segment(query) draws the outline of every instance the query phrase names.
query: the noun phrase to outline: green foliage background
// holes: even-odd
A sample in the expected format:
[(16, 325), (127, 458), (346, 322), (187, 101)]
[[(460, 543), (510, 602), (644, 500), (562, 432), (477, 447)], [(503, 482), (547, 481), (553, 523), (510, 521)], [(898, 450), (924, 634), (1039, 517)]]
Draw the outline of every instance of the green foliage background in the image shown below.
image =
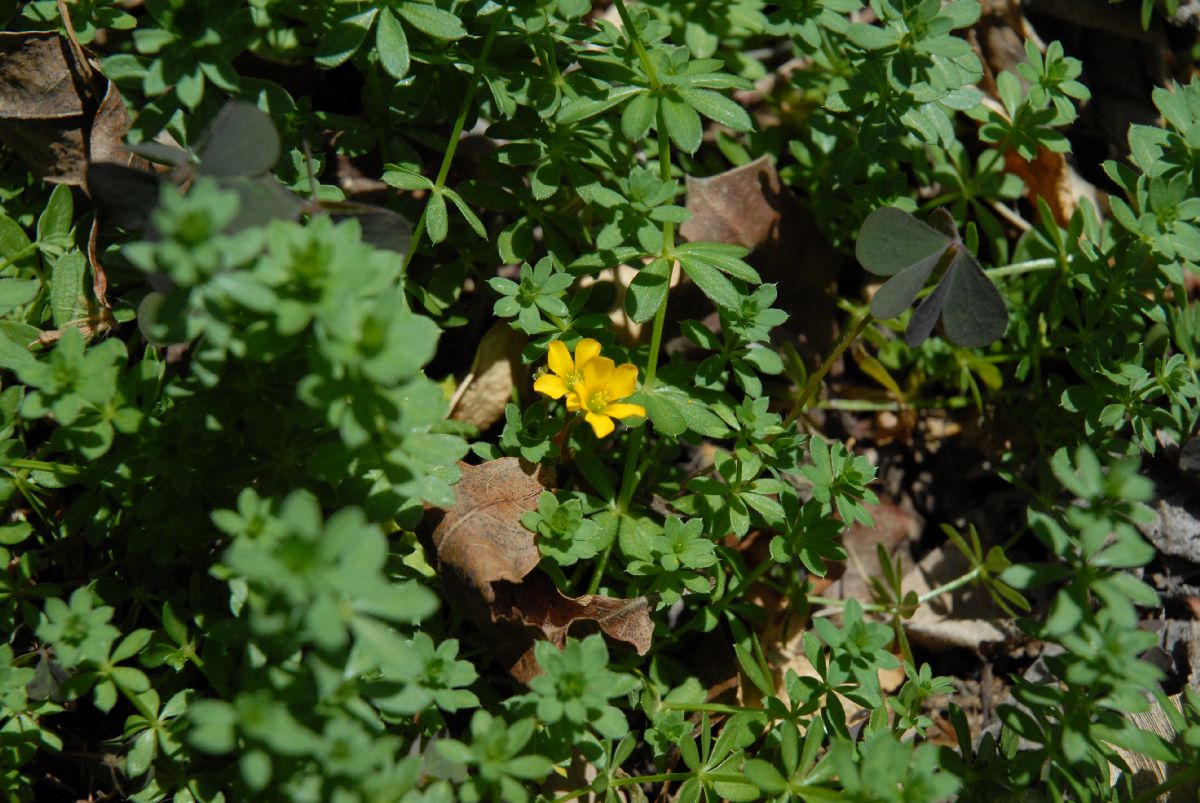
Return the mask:
[[(85, 248), (94, 210), (85, 195), (36, 180), (10, 151), (0, 150), (0, 495), (9, 510), (0, 529), (0, 789), (14, 801), (101, 789), (110, 799), (356, 801), (563, 799), (667, 787), (681, 800), (1111, 799), (1116, 745), (1180, 766), (1177, 784), (1200, 775), (1200, 699), (1190, 692), (1174, 743), (1133, 727), (1125, 714), (1146, 708), (1160, 673), (1138, 657), (1155, 639), (1135, 626), (1157, 595), (1134, 571), (1155, 556), (1134, 525), (1147, 521), (1153, 487), (1138, 471), (1143, 456), (1193, 436), (1200, 421), (1200, 311), (1183, 284), (1200, 269), (1200, 83), (1155, 91), (1164, 126), (1130, 129), (1130, 160), (1103, 165), (1117, 189), (1108, 219), (1084, 202), (1063, 229), (1043, 203), (1035, 225), (1015, 242), (993, 208), (1023, 195), (1000, 155), (1070, 151), (1066, 128), (1089, 93), (1061, 46), (1026, 43), (1028, 62), (996, 79), (1001, 105), (983, 103), (981, 63), (961, 34), (980, 17), (976, 0), (872, 0), (873, 23), (857, 0), (614, 3), (608, 16), (581, 0), (331, 2), (148, 0), (138, 8), (99, 0), (67, 4), (77, 38), (96, 52), (134, 114), (130, 141), (146, 143), (164, 131), (193, 150), (228, 98), (267, 112), (283, 143), (272, 173), (287, 189), (332, 203), (344, 199), (337, 185), (309, 183), (343, 156), (397, 190), (387, 203), (417, 224), (405, 254), (374, 246), (359, 222), (316, 213), (240, 226), (256, 210), (246, 194), (199, 171), (186, 192), (169, 185), (152, 215), (154, 236), (107, 231), (100, 244), (113, 302), (111, 332), (77, 325), (98, 315)], [(936, 338), (910, 349), (899, 336), (906, 320), (872, 322), (856, 290), (840, 303), (883, 376), (924, 376), (923, 394), (963, 394), (987, 422), (997, 399), (1019, 399), (1032, 437), (1005, 453), (996, 472), (1028, 496), (1022, 551), (1045, 559), (1012, 566), (1001, 531), (949, 535), (971, 562), (969, 576), (1016, 613), (1030, 591), (1049, 600), (1044, 616), (1019, 620), (1027, 634), (1065, 649), (1047, 662), (1054, 683), (1016, 682), (999, 737), (973, 738), (957, 713), (961, 750), (933, 746), (924, 702), (951, 685), (914, 661), (901, 622), (920, 603), (889, 562), (871, 603), (846, 602), (839, 626), (818, 618), (802, 644), (819, 677), (772, 677), (757, 636), (762, 614), (744, 592), (761, 579), (806, 610), (810, 579), (846, 557), (837, 539), (853, 521), (869, 521), (874, 469), (866, 459), (800, 425), (822, 377), (773, 348), (777, 292), (733, 245), (678, 242), (683, 177), (709, 175), (769, 153), (828, 241), (848, 252), (861, 222), (878, 206), (951, 209), (1006, 299), (1011, 323), (1002, 341), (973, 351)], [(495, 669), (482, 635), (447, 608), (431, 556), (414, 533), (425, 505), (449, 506), (467, 454), (553, 463), (566, 453), (568, 482), (522, 521), (540, 536), (544, 568), (568, 594), (655, 595), (655, 645), (645, 658), (611, 650), (600, 635), (535, 649), (543, 674), (523, 688)], [(483, 312), (527, 335), (526, 364), (541, 365), (549, 341), (596, 337), (614, 359), (639, 365), (648, 418), (601, 442), (580, 426), (561, 439), (563, 405), (521, 397), (492, 436), (448, 421), (444, 389), (426, 375), (440, 340), (462, 335)], [(702, 633), (727, 640), (761, 706), (713, 704), (680, 655)], [(721, 333), (685, 320), (692, 351), (661, 355), (673, 261), (719, 312)], [(777, 47), (800, 60), (786, 87), (792, 113), (760, 126), (734, 98), (771, 69), (759, 54)], [(649, 325), (648, 343), (618, 344), (602, 292), (579, 282), (621, 264), (642, 265), (625, 298), (629, 318)], [(54, 1), (0, 5), (8, 30), (64, 30)], [(770, 532), (770, 559), (749, 567), (724, 538)], [(712, 471), (689, 477), (679, 457), (705, 440), (719, 445)], [(908, 680), (896, 694), (880, 690), (877, 668), (903, 666)], [(484, 132), (490, 144), (463, 169), (462, 132)], [(847, 728), (843, 699), (868, 709), (862, 732)], [(590, 783), (566, 772), (575, 757), (597, 769)]]

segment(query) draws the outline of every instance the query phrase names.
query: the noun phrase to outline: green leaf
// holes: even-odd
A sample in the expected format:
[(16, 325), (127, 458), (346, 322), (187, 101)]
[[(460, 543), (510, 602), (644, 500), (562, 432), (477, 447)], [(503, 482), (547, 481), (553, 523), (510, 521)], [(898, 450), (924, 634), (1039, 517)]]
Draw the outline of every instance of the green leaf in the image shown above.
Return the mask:
[(694, 153), (700, 146), (703, 132), (700, 116), (692, 107), (682, 100), (675, 97), (667, 96), (661, 99), (660, 107), (667, 132), (674, 143), (688, 154)]
[(35, 256), (35, 251), (30, 240), (22, 227), (0, 212), (0, 268), (7, 267), (11, 264), (21, 267), (28, 267)]
[(634, 96), (647, 91), (645, 87), (637, 86), (622, 86), (620, 87), (610, 87), (607, 95), (600, 97), (587, 96), (576, 98), (564, 104), (560, 109), (557, 116), (558, 122), (565, 125), (577, 123), (600, 114)]
[(73, 200), (70, 187), (64, 184), (58, 184), (52, 192), (46, 207), (39, 217), (37, 225), (37, 234), (39, 242), (46, 242), (56, 238), (63, 238), (70, 232), (73, 216)]
[(462, 216), (480, 238), (487, 239), (487, 232), (481, 220), (457, 193), (450, 190), (445, 190), (444, 193), (456, 207)]
[(32, 527), (28, 522), (20, 521), (5, 525), (0, 526), (0, 545), (11, 546), (23, 542), (32, 532)]
[(34, 300), (37, 296), (41, 286), (40, 280), (36, 279), (0, 279), (0, 310), (23, 306)]
[(644, 323), (653, 318), (666, 297), (669, 289), (671, 269), (671, 261), (663, 257), (659, 257), (639, 270), (629, 286), (625, 301), (626, 312), (635, 323)]
[(238, 716), (233, 706), (226, 702), (218, 700), (199, 700), (194, 703), (188, 712), (188, 717), (192, 725), (187, 734), (188, 740), (199, 749), (205, 752), (216, 754), (224, 754), (233, 750), (235, 745), (235, 728)]
[(51, 277), (51, 305), (54, 325), (59, 329), (87, 316), (84, 279), (87, 268), (85, 256), (80, 251), (73, 251), (61, 257), (53, 266)]
[(409, 1), (399, 6), (399, 14), (409, 23), (419, 30), (436, 39), (447, 40), (455, 40), (468, 35), (466, 30), (457, 16), (452, 13), (428, 4)]
[(864, 222), (859, 232), (855, 256), (865, 269), (876, 275), (891, 276), (937, 256), (952, 242), (950, 237), (919, 220), (909, 213), (893, 207), (880, 207), (872, 212)]
[(425, 219), (431, 242), (437, 244), (445, 240), (448, 233), (448, 214), (445, 199), (441, 192), (433, 192), (430, 197), (425, 212)]
[(13, 340), (14, 333), (5, 328), (0, 330), (0, 369), (13, 370), (23, 366), (36, 365), (39, 361), (27, 348), (28, 341), (21, 343)]
[(376, 44), (382, 66), (389, 75), (398, 80), (406, 76), (410, 68), (410, 56), (408, 43), (403, 27), (388, 8), (384, 7), (380, 11), (378, 25), (376, 32)]
[(434, 183), (423, 175), (404, 169), (389, 164), (388, 168), (397, 168), (387, 170), (383, 175), (383, 181), (391, 186), (408, 191), (428, 190), (434, 188)]
[(755, 270), (741, 259), (747, 252), (745, 248), (731, 244), (703, 242), (681, 244), (675, 251), (677, 258), (703, 262), (725, 273), (752, 284), (761, 284), (761, 278)]
[[(270, 116), (251, 103), (235, 101), (226, 104), (206, 131), (197, 148), (200, 162), (199, 171), (207, 175), (227, 177), (250, 177), (262, 174), (274, 167), (280, 153), (280, 139)], [(245, 215), (255, 210), (243, 202), (239, 213)]]
[(622, 112), (621, 123), (622, 132), (627, 139), (634, 142), (640, 141), (647, 133), (654, 123), (658, 108), (658, 99), (648, 91), (635, 95)]
[(679, 88), (678, 93), (686, 103), (701, 114), (718, 123), (740, 132), (750, 131), (753, 127), (752, 119), (741, 105), (719, 93), (711, 90), (690, 88)]
[(696, 284), (706, 296), (719, 306), (729, 309), (738, 309), (742, 296), (728, 278), (706, 261), (692, 259), (685, 256), (680, 256), (679, 261), (684, 271)]
[(871, 25), (856, 23), (850, 26), (846, 37), (855, 45), (865, 50), (885, 50), (895, 46), (899, 40), (897, 32), (890, 28), (886, 29)]
[(784, 777), (772, 764), (760, 759), (751, 759), (746, 762), (743, 771), (749, 781), (755, 784), (759, 789), (768, 794), (779, 794), (787, 789), (787, 781)]
[(663, 394), (651, 391), (641, 393), (636, 395), (637, 403), (642, 403), (645, 407), (648, 415), (657, 430), (663, 434), (671, 436), (678, 436), (687, 430), (687, 422), (672, 399)]
[[(328, 68), (337, 67), (350, 59), (363, 43), (379, 11), (378, 7), (357, 13), (351, 13), (337, 22), (317, 46), (314, 59), (318, 65)], [(351, 12), (356, 7), (351, 6)]]
[(243, 779), (252, 791), (259, 792), (263, 791), (269, 783), (272, 775), (272, 760), (270, 754), (260, 749), (251, 749), (242, 754), (239, 759), (239, 765)]

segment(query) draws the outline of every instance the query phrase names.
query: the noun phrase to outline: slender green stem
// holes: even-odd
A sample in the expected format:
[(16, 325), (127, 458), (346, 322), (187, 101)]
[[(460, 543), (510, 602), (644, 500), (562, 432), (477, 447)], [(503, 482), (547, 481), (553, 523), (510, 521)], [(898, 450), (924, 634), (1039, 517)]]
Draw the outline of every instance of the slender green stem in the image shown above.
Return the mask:
[(81, 468), (72, 465), (19, 458), (6, 461), (3, 467), (36, 471), (43, 471), (73, 477), (81, 476), (84, 472)]
[(874, 319), (868, 312), (853, 328), (846, 333), (830, 355), (826, 358), (818, 370), (810, 376), (803, 391), (796, 401), (784, 423), (785, 428), (796, 420), (807, 404), (817, 393), (824, 378), (833, 365), (849, 347), (865, 330)]
[[(943, 585), (929, 591), (918, 598), (918, 604), (924, 604), (943, 595), (951, 592), (977, 579), (980, 573), (980, 568), (976, 567), (965, 574)], [(831, 598), (814, 595), (808, 595), (807, 602), (835, 607), (844, 607), (849, 600)], [(891, 612), (891, 607), (885, 605), (872, 603), (864, 604), (860, 603), (864, 611), (875, 612)]]
[(1032, 272), (1058, 269), (1060, 265), (1060, 258), (1041, 258), (988, 269), (984, 271), (987, 276), (994, 278), (1022, 274)]
[[(849, 600), (833, 598), (815, 595), (810, 595), (806, 597), (808, 602), (832, 607), (845, 607)], [(883, 605), (872, 603), (859, 603), (864, 612), (887, 612), (889, 608)]]
[[(641, 477), (638, 467), (645, 438), (646, 423), (632, 431), (628, 442), (620, 489), (616, 503), (617, 515), (624, 515), (628, 510)], [(651, 391), (655, 384), (667, 308), (667, 294), (665, 294), (653, 318), (650, 343), (643, 384), (643, 391)], [(623, 0), (615, 0), (615, 5), (652, 86), (658, 87), (658, 79), (652, 62), (643, 46)], [(660, 106), (657, 122), (657, 145), (660, 177), (666, 182), (671, 176), (671, 148), (662, 111)], [(601, 554), (588, 589), (588, 593), (596, 593), (600, 586), (616, 539)], [(675, 242), (674, 223), (665, 222), (663, 226), (663, 243), (660, 255), (669, 259), (673, 253)]]
[(918, 604), (923, 604), (955, 590), (973, 581), (980, 575), (981, 567), (977, 567), (958, 578), (925, 593), (918, 598)]
[[(586, 594), (595, 594), (599, 589), (602, 582), (608, 561), (615, 546), (618, 536), (614, 533), (613, 538), (601, 554), (590, 582)], [(618, 529), (620, 525), (618, 522)]]
[(642, 42), (626, 6), (624, 0), (613, 0), (616, 8), (635, 51), (646, 73), (650, 84), (652, 88), (658, 89), (661, 85), (652, 61)]
[[(438, 193), (443, 189), (464, 128), (467, 116), (480, 82), (480, 68), (487, 60), (493, 43), (499, 28), (499, 23), (504, 14), (498, 11), (493, 16), (492, 22), (480, 52), (472, 66), (472, 78), (464, 95), (450, 136), (447, 148), (434, 183), (433, 193)], [(413, 233), (409, 247), (404, 257), (400, 273), (400, 283), (404, 283), (408, 268), (423, 238), (430, 206), (428, 201)]]
[(901, 411), (907, 409), (959, 409), (972, 406), (974, 402), (973, 398), (968, 396), (955, 396), (942, 399), (934, 399), (902, 402), (882, 402), (863, 399), (829, 399), (816, 402), (812, 406), (822, 409), (826, 409), (859, 412)]

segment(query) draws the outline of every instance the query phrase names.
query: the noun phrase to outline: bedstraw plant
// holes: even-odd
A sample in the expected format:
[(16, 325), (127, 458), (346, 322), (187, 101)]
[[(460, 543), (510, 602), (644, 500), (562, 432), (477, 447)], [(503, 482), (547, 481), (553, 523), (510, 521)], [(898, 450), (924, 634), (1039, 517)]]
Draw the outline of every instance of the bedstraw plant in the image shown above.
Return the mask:
[[(129, 147), (168, 170), (91, 165), (91, 194), (42, 182), (0, 136), (0, 494), (7, 511), (0, 528), (0, 789), (14, 802), (86, 794), (139, 801), (642, 800), (1114, 800), (1131, 785), (1121, 747), (1167, 763), (1176, 773), (1141, 800), (1200, 777), (1200, 695), (1164, 707), (1180, 737), (1164, 740), (1127, 717), (1150, 706), (1161, 672), (1141, 657), (1155, 639), (1136, 625), (1159, 598), (1139, 570), (1156, 554), (1137, 529), (1154, 517), (1141, 460), (1193, 438), (1200, 422), (1200, 308), (1187, 300), (1200, 263), (1199, 83), (1154, 92), (1166, 125), (1130, 129), (1131, 159), (1103, 165), (1114, 186), (1108, 218), (1085, 200), (1062, 222), (1003, 162), (1072, 148), (1065, 131), (1088, 92), (1061, 45), (1026, 43), (1027, 63), (996, 77), (997, 104), (982, 90), (983, 66), (964, 34), (981, 17), (978, 0), (906, 0), (694, 3), (675, 0), (376, 1), (0, 3), (13, 48), (23, 31), (52, 30), (87, 47), (130, 111)], [(964, 554), (963, 575), (919, 596), (886, 553), (870, 599), (826, 599), (814, 585), (849, 558), (842, 536), (874, 521), (878, 486), (872, 460), (828, 425), (831, 368), (849, 356), (901, 406), (946, 408), (1005, 439), (1016, 403), (1030, 438), (1008, 438), (989, 469), (1023, 495), (1026, 521), (931, 522), (936, 542)], [(461, 499), (464, 472), (504, 457), (519, 458), (545, 485), (506, 524), (526, 536), (557, 600), (627, 600), (641, 605), (651, 639), (644, 649), (578, 625), (530, 647), (537, 674), (519, 683), (495, 660), (491, 631), (452, 593), (429, 521)], [(795, 272), (770, 271), (743, 246), (680, 236), (690, 212), (685, 182), (766, 156), (843, 260), (834, 343), (801, 357), (791, 339), (809, 329), (785, 300)], [(935, 700), (955, 687), (915, 653), (904, 628), (917, 609), (973, 583), (1047, 651), (1044, 683), (1016, 677), (994, 733), (971, 733), (961, 710), (946, 713), (958, 742), (933, 739)], [(482, 319), (507, 327), (515, 383), (496, 424), (481, 429), (449, 417), (451, 392), (483, 335)], [(718, 697), (704, 685), (716, 646), (736, 667), (738, 693)], [(811, 673), (778, 664), (779, 619), (805, 629), (792, 643)], [(353, 202), (344, 191), (360, 179), (389, 189), (382, 207)], [(797, 59), (766, 101), (752, 92), (781, 56)], [(1017, 239), (997, 208), (1035, 219)], [(898, 688), (881, 686), (880, 669), (903, 670)], [(891, 278), (868, 299), (868, 273)]]

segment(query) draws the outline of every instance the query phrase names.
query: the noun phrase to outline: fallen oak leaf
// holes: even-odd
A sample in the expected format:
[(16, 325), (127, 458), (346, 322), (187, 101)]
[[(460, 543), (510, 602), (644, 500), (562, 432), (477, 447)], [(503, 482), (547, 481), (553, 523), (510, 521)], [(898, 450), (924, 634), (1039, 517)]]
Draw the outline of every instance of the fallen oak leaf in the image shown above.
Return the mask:
[(128, 118), (119, 92), (113, 82), (101, 81), (93, 56), (82, 49), (77, 50), (85, 58), (93, 59), (92, 63), (82, 62), (69, 41), (55, 32), (0, 32), (0, 141), (22, 159), (34, 174), (47, 181), (77, 186), (83, 184), (87, 160), (97, 158), (128, 163), (132, 157), (122, 144), (128, 128)]
[(450, 403), (451, 411), (450, 418), (474, 425), (481, 431), (485, 431), (501, 418), (523, 371), (519, 355), (526, 342), (524, 336), (512, 329), (506, 322), (498, 321), (487, 330), (479, 344), (469, 372), (457, 388)]
[(536, 509), (537, 501), (545, 487), (540, 468), (508, 456), (476, 466), (460, 463), (461, 479), (455, 487), (456, 504), (448, 510), (430, 510), (426, 517), (438, 571), (452, 607), (479, 627), (493, 645), (497, 659), (517, 681), (526, 682), (540, 672), (532, 649), (538, 640), (547, 640), (562, 648), (568, 635), (602, 632), (612, 642), (644, 654), (649, 650), (654, 627), (649, 598), (618, 599), (591, 594), (573, 598), (563, 595), (546, 575), (534, 571), (540, 559), (534, 534), (520, 524), (522, 514)]
[(520, 518), (523, 513), (535, 510), (538, 497), (545, 488), (538, 468), (526, 469), (527, 464), (514, 457), (505, 457), (476, 466), (460, 463), (461, 478), (455, 486), (456, 504), (442, 513), (432, 532), (432, 539), (440, 570), (458, 575), (488, 606), (496, 600), (492, 584), (499, 581), (519, 582), (535, 568), (540, 558), (532, 533), (521, 525)]
[(645, 655), (651, 646), (654, 624), (650, 616), (653, 601), (645, 596), (623, 599), (587, 594), (574, 598), (564, 595), (544, 573), (534, 571), (519, 584), (497, 583), (493, 622), (516, 635), (518, 631), (527, 638), (522, 641), (504, 639), (500, 657), (513, 677), (524, 684), (541, 673), (534, 656), (535, 639), (544, 639), (562, 649), (569, 634), (579, 638), (600, 631), (611, 641)]

